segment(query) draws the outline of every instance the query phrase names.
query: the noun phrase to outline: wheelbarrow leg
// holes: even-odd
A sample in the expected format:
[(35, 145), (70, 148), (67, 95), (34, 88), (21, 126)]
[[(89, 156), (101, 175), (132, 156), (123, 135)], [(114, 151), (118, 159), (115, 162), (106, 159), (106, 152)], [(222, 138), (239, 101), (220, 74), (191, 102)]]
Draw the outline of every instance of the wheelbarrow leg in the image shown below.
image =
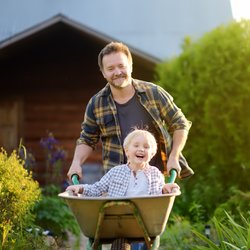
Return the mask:
[(153, 239), (153, 243), (151, 249), (152, 250), (158, 250), (158, 249), (160, 245), (160, 236), (156, 236), (154, 240)]

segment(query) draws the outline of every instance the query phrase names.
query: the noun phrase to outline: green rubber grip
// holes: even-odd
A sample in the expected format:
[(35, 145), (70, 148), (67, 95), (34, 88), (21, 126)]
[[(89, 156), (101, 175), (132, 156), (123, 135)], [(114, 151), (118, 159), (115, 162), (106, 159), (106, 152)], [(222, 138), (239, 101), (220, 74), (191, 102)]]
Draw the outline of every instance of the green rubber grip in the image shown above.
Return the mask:
[(174, 183), (177, 176), (177, 170), (175, 169), (171, 169), (170, 172), (170, 176), (168, 182), (169, 183)]
[(80, 184), (79, 180), (79, 176), (77, 174), (73, 174), (71, 177), (71, 178), (73, 185), (77, 185)]

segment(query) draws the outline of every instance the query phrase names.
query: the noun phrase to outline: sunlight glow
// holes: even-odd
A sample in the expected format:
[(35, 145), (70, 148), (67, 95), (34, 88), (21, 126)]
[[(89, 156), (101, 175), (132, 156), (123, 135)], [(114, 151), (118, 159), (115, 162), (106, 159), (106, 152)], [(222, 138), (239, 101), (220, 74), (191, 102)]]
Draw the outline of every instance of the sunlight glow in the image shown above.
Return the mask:
[(233, 18), (237, 20), (244, 19), (250, 19), (250, 0), (231, 0), (231, 4), (232, 10)]

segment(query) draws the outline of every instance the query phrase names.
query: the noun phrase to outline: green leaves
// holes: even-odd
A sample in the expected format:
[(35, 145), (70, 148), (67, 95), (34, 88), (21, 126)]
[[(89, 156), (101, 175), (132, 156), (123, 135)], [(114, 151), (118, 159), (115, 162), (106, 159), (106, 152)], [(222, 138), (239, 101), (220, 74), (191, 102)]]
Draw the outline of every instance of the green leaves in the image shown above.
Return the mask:
[(247, 221), (243, 216), (242, 219), (242, 225), (236, 223), (233, 219), (229, 214), (225, 212), (226, 214), (227, 220), (223, 222), (224, 223), (218, 221), (218, 219), (214, 217), (213, 220), (217, 235), (218, 239), (216, 244), (211, 240), (207, 238), (202, 234), (196, 231), (192, 232), (197, 236), (204, 242), (206, 246), (198, 246), (193, 249), (216, 249), (228, 250), (235, 249), (240, 250), (245, 249), (249, 249), (250, 243), (250, 239), (249, 235), (250, 227), (249, 221)]
[[(190, 191), (187, 198), (200, 203), (207, 212), (208, 217), (213, 214), (213, 210), (219, 203), (227, 200), (230, 195), (229, 189), (233, 186), (243, 191), (250, 190), (250, 156), (249, 152), (250, 144), (250, 103), (249, 99), (250, 93), (250, 20), (238, 22), (233, 22), (219, 27), (206, 34), (197, 41), (192, 41), (187, 38), (182, 45), (183, 51), (179, 56), (168, 60), (158, 65), (157, 70), (158, 79), (161, 86), (173, 95), (177, 104), (191, 121), (192, 125), (184, 153), (196, 174), (187, 184)], [(202, 194), (198, 191), (203, 189)]]
[(2, 247), (12, 246), (15, 242), (17, 238), (17, 234), (22, 234), (22, 229), (31, 225), (34, 219), (34, 217), (31, 212), (36, 202), (40, 196), (40, 191), (38, 183), (32, 179), (32, 175), (28, 171), (24, 169), (24, 163), (17, 155), (15, 150), (9, 157), (6, 152), (2, 149), (0, 152), (0, 239)]
[(80, 229), (71, 211), (68, 207), (66, 203), (58, 196), (59, 191), (60, 192), (59, 188), (53, 185), (48, 185), (43, 191), (42, 199), (37, 203), (35, 207), (36, 219), (36, 224), (46, 230), (50, 230), (54, 235), (62, 237), (68, 231), (70, 231), (76, 235), (79, 235)]

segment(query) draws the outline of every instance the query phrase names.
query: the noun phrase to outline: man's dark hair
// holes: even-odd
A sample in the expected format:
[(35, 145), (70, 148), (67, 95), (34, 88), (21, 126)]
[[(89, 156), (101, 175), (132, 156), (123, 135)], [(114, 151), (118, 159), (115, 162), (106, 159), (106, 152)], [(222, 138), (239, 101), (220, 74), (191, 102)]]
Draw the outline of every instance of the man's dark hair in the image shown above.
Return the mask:
[(120, 42), (112, 42), (108, 44), (101, 50), (101, 51), (98, 56), (98, 64), (101, 71), (102, 71), (103, 67), (103, 63), (102, 61), (104, 56), (107, 55), (114, 53), (121, 52), (125, 54), (128, 58), (132, 65), (132, 56), (130, 51), (128, 47), (122, 43)]

